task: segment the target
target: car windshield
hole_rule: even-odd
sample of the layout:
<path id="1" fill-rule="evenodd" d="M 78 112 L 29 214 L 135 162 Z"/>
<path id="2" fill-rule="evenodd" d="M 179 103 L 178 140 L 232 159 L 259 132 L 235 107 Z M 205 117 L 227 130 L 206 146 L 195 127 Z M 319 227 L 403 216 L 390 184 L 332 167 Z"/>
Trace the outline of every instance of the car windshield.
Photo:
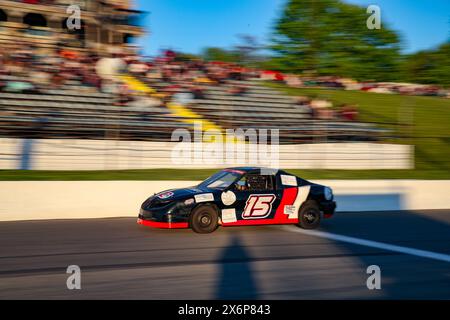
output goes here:
<path id="1" fill-rule="evenodd" d="M 238 171 L 227 170 L 223 170 L 211 176 L 202 182 L 199 186 L 201 188 L 224 189 L 228 187 L 236 181 L 244 174 Z"/>

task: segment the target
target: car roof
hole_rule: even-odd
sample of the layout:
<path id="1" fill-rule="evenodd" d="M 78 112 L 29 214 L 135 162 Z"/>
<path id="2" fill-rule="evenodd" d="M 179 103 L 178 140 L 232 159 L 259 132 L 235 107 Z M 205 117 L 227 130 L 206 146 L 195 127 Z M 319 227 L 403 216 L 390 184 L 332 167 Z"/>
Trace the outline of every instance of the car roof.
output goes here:
<path id="1" fill-rule="evenodd" d="M 247 166 L 249 167 L 235 167 L 225 168 L 229 170 L 234 170 L 243 171 L 247 173 L 261 170 L 266 170 L 269 172 L 273 171 L 275 175 L 277 172 L 282 173 L 284 173 L 284 171 L 278 169 L 261 167 L 253 167 Z"/>
<path id="2" fill-rule="evenodd" d="M 251 171 L 261 169 L 257 167 L 231 167 L 229 168 L 225 168 L 228 169 L 243 171 Z"/>

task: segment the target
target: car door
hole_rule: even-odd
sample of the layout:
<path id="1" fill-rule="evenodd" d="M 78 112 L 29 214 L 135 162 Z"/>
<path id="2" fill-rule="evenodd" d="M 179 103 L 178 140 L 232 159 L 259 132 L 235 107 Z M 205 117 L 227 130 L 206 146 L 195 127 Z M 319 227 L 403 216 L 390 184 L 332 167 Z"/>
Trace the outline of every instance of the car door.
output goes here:
<path id="1" fill-rule="evenodd" d="M 275 176 L 271 175 L 261 175 L 258 173 L 247 173 L 240 181 L 245 181 L 245 188 L 241 189 L 237 186 L 235 186 L 236 199 L 235 210 L 237 220 L 241 222 L 240 224 L 258 224 L 258 222 L 265 221 L 274 217 L 277 208 L 280 200 L 280 193 L 277 189 Z"/>

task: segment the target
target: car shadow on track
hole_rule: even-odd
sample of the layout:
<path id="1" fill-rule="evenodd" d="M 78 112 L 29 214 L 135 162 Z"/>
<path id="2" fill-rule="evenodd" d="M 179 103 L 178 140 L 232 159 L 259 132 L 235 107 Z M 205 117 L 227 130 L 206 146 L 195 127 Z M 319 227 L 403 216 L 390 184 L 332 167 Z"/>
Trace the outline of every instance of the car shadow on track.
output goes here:
<path id="1" fill-rule="evenodd" d="M 248 252 L 237 235 L 233 235 L 229 244 L 222 252 L 218 260 L 220 267 L 219 278 L 217 283 L 217 287 L 215 295 L 215 299 L 258 299 L 259 297 L 257 285 L 253 276 L 253 272 L 250 264 L 251 258 Z"/>

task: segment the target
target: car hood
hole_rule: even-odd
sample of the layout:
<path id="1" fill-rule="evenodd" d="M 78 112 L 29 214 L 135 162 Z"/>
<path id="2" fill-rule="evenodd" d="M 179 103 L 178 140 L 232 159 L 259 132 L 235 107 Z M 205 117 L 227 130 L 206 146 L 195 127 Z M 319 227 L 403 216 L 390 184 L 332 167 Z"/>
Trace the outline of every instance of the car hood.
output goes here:
<path id="1" fill-rule="evenodd" d="M 199 194 L 207 193 L 212 192 L 212 190 L 206 189 L 201 189 L 197 186 L 191 186 L 191 187 L 166 190 L 155 194 L 154 197 L 158 198 L 158 199 L 163 201 L 176 200 L 180 200 L 189 198 Z"/>

